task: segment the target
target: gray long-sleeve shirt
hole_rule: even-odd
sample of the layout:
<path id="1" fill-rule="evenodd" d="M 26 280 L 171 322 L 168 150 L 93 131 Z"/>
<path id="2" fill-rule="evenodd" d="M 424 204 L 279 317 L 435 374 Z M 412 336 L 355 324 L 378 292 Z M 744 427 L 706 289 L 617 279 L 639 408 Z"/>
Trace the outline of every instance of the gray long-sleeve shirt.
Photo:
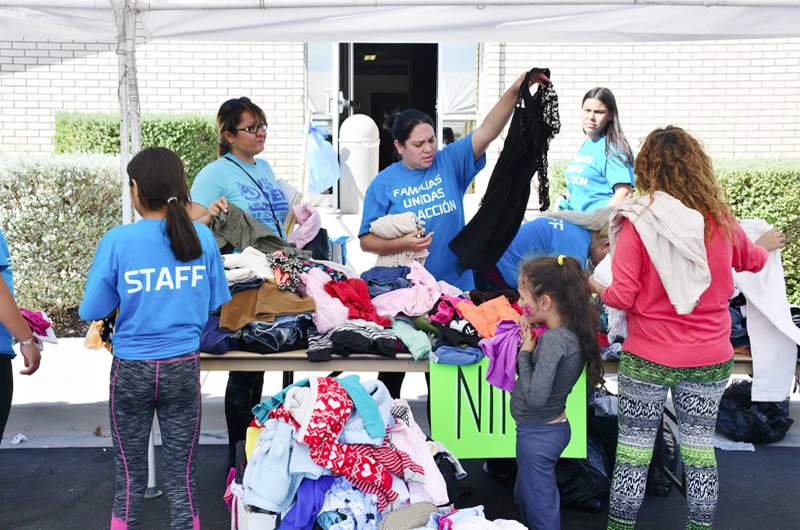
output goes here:
<path id="1" fill-rule="evenodd" d="M 512 395 L 510 406 L 511 413 L 516 423 L 531 423 L 540 424 L 549 422 L 557 418 L 564 412 L 567 398 L 584 369 L 584 362 L 582 357 L 578 338 L 575 333 L 564 324 L 556 328 L 545 331 L 533 352 L 519 351 L 517 364 L 518 376 Z"/>

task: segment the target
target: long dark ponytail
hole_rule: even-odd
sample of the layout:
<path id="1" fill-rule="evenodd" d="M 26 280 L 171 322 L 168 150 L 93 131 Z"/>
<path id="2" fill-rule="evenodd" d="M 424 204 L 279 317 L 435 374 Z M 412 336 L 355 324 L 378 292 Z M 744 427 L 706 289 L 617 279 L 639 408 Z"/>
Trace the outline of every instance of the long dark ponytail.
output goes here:
<path id="1" fill-rule="evenodd" d="M 171 150 L 161 147 L 148 147 L 134 156 L 126 168 L 132 184 L 134 180 L 138 185 L 139 201 L 144 209 L 151 211 L 167 207 L 166 216 L 166 233 L 170 240 L 172 251 L 179 261 L 187 262 L 198 258 L 204 254 L 199 239 L 188 212 L 190 204 L 189 190 L 186 180 L 184 167 L 179 156 Z"/>
<path id="2" fill-rule="evenodd" d="M 521 266 L 520 286 L 526 288 L 534 297 L 538 298 L 546 294 L 552 298 L 556 305 L 563 324 L 569 327 L 578 337 L 581 351 L 586 367 L 587 377 L 591 385 L 597 386 L 603 383 L 603 371 L 598 340 L 598 322 L 599 316 L 597 308 L 590 303 L 591 293 L 587 278 L 581 268 L 581 264 L 575 258 L 557 257 L 543 257 L 524 261 Z"/>
<path id="3" fill-rule="evenodd" d="M 616 100 L 611 90 L 603 87 L 595 87 L 587 92 L 583 98 L 582 103 L 589 99 L 596 99 L 602 102 L 608 109 L 612 115 L 608 123 L 604 132 L 606 139 L 606 151 L 607 155 L 615 156 L 623 162 L 629 165 L 633 165 L 634 159 L 631 147 L 621 127 Z"/>

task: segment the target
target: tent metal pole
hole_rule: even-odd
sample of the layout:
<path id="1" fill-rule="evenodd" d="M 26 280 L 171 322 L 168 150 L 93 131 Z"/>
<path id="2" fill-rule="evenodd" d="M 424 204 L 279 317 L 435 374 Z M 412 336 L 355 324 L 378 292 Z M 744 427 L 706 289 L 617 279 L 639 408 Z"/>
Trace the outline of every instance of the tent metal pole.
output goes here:
<path id="1" fill-rule="evenodd" d="M 136 22 L 137 14 L 135 8 L 136 0 L 126 0 L 125 7 L 126 12 L 125 25 L 125 44 L 126 72 L 128 92 L 131 141 L 131 155 L 135 156 L 142 148 L 141 120 L 140 109 L 140 100 L 138 88 L 138 83 L 135 48 L 136 42 Z"/>
<path id="2" fill-rule="evenodd" d="M 655 5 L 678 6 L 729 7 L 800 7 L 800 0 L 429 0 L 229 0 L 137 0 L 136 12 L 167 11 L 227 10 L 254 9 L 336 7 L 358 7 L 473 6 L 570 5 L 574 6 L 589 5 Z M 109 0 L 72 0 L 67 7 L 63 0 L 0 0 L 0 8 L 57 9 L 90 9 L 105 10 L 109 9 Z"/>
<path id="3" fill-rule="evenodd" d="M 123 7 L 121 15 L 122 19 L 117 18 L 118 36 L 117 50 L 118 60 L 118 96 L 120 107 L 120 156 L 121 172 L 122 216 L 123 224 L 130 224 L 132 220 L 131 212 L 132 208 L 130 195 L 129 178 L 127 172 L 127 167 L 130 157 L 128 101 L 127 72 L 125 44 L 126 17 L 131 13 Z"/>

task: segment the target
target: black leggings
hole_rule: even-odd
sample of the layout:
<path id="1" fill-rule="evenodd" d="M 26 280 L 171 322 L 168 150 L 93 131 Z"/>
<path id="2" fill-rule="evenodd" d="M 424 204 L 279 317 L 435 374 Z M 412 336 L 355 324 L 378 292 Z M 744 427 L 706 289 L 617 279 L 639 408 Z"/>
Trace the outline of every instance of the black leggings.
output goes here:
<path id="1" fill-rule="evenodd" d="M 11 359 L 11 355 L 0 354 L 0 438 L 2 438 L 4 431 L 10 412 L 13 393 L 13 376 Z"/>
<path id="2" fill-rule="evenodd" d="M 229 440 L 228 469 L 235 467 L 236 457 L 236 446 L 239 441 L 245 440 L 247 429 L 254 417 L 252 409 L 261 402 L 264 379 L 264 372 L 229 372 L 229 377 L 226 389 L 225 400 L 225 413 Z"/>

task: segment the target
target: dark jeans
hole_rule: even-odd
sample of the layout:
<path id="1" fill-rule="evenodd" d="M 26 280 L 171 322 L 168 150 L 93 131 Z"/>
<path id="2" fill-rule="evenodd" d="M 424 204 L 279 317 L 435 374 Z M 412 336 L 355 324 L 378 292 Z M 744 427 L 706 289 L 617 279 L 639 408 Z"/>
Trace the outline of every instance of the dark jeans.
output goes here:
<path id="1" fill-rule="evenodd" d="M 3 434 L 10 412 L 13 393 L 13 375 L 11 359 L 11 355 L 0 354 L 0 438 L 2 438 Z"/>
<path id="2" fill-rule="evenodd" d="M 560 498 L 555 475 L 555 466 L 561 454 L 570 441 L 571 433 L 569 421 L 552 424 L 517 424 L 517 440 L 516 447 L 518 471 L 514 489 L 514 498 L 519 507 L 523 522 L 530 530 L 560 530 Z"/>
<path id="3" fill-rule="evenodd" d="M 246 438 L 246 431 L 254 417 L 251 409 L 261 402 L 264 379 L 264 372 L 229 372 L 229 377 L 226 389 L 225 400 L 225 413 L 229 440 L 228 469 L 235 467 L 236 455 L 236 444 Z"/>

